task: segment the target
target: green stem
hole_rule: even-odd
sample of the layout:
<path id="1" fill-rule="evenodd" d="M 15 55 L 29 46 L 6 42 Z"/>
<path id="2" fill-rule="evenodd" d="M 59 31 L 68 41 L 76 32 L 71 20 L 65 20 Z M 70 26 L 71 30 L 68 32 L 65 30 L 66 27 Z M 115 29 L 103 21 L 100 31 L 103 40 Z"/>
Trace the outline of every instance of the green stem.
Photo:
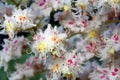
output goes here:
<path id="1" fill-rule="evenodd" d="M 37 27 L 35 28 L 40 27 L 41 23 L 45 17 L 46 16 L 42 16 L 39 22 L 36 26 Z"/>
<path id="2" fill-rule="evenodd" d="M 40 19 L 40 20 L 36 26 L 37 27 L 33 27 L 34 32 L 36 32 L 38 29 L 39 27 L 40 29 L 41 23 L 45 17 L 46 16 L 42 16 Z"/>
<path id="3" fill-rule="evenodd" d="M 119 22 L 120 24 L 120 20 L 109 20 L 104 23 L 106 24 L 116 23 Z"/>
<path id="4" fill-rule="evenodd" d="M 74 33 L 67 37 L 67 39 L 68 39 L 78 34 L 85 34 L 85 32 L 76 32 L 78 33 Z"/>
<path id="5" fill-rule="evenodd" d="M 17 7 L 20 5 L 21 1 L 21 0 L 17 3 L 15 0 L 11 0 L 16 6 Z"/>
<path id="6" fill-rule="evenodd" d="M 114 23 L 118 23 L 116 22 L 120 23 L 120 20 L 109 20 L 105 22 L 106 26 L 108 24 Z M 67 39 L 68 39 L 78 34 L 85 34 L 85 32 L 76 32 L 78 33 L 74 33 L 67 37 Z"/>

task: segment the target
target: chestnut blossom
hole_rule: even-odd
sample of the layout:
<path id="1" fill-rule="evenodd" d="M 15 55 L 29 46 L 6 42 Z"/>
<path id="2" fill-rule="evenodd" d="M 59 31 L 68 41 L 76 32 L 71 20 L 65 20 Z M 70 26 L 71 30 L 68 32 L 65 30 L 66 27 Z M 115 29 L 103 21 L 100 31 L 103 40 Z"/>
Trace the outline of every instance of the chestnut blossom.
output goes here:
<path id="1" fill-rule="evenodd" d="M 109 0 L 111 1 L 107 0 L 108 2 L 111 6 L 114 12 L 115 12 L 115 16 L 117 16 L 117 15 L 120 10 L 120 0 Z"/>
<path id="2" fill-rule="evenodd" d="M 27 77 L 28 78 L 33 76 L 34 74 L 34 70 L 29 66 L 24 65 L 26 64 L 21 65 L 23 64 L 16 64 L 16 66 L 15 66 L 17 70 L 15 71 L 17 72 L 12 73 L 9 78 L 9 80 L 16 80 L 24 78 L 22 77 Z"/>
<path id="3" fill-rule="evenodd" d="M 36 3 L 32 4 L 32 6 L 30 8 L 34 11 L 36 16 L 38 17 L 45 16 L 50 16 L 50 12 L 52 11 L 52 6 L 51 8 L 50 4 L 48 0 L 43 0 L 39 1 L 41 0 L 36 0 Z"/>
<path id="4" fill-rule="evenodd" d="M 60 54 L 56 53 L 57 49 L 58 51 L 60 47 L 63 47 L 62 43 L 63 41 L 67 36 L 65 33 L 60 33 L 55 26 L 54 30 L 53 28 L 52 30 L 50 23 L 47 28 L 44 32 L 40 31 L 34 38 L 34 42 L 33 47 L 35 50 L 36 51 L 39 53 L 41 53 L 41 55 L 43 55 L 48 52 L 52 52 L 53 55 L 57 55 L 57 56 Z"/>
<path id="5" fill-rule="evenodd" d="M 15 1 L 17 0 L 11 0 L 13 5 L 10 5 L 9 0 L 2 0 L 0 3 L 0 61 L 0 69 L 4 68 L 4 70 L 7 74 L 8 80 L 21 80 L 23 79 L 28 80 L 32 77 L 36 78 L 36 74 L 46 73 L 41 77 L 39 77 L 39 80 L 42 80 L 42 77 L 44 77 L 48 80 L 89 80 L 87 79 L 94 80 L 119 80 L 120 78 L 120 22 L 120 0 L 21 0 Z M 11 65 L 12 61 L 15 61 L 15 64 L 12 64 L 12 67 L 15 67 L 15 71 L 11 71 Z M 17 59 L 21 59 L 26 61 L 22 63 L 17 62 Z M 23 51 L 29 53 L 29 57 L 24 56 Z M 29 36 L 28 34 L 23 34 L 26 30 L 30 32 Z M 20 31 L 20 35 L 24 35 L 26 37 L 18 37 Z M 25 45 L 29 45 L 30 46 L 24 49 Z M 7 35 L 8 39 L 5 39 Z M 2 74 L 0 71 L 0 76 Z M 27 37 L 28 39 L 24 38 Z M 0 79 L 1 80 L 1 76 Z"/>
<path id="6" fill-rule="evenodd" d="M 107 67 L 103 68 L 101 67 L 97 67 L 91 74 L 90 72 L 89 78 L 92 80 L 114 80 L 118 79 L 120 73 L 119 69 L 120 70 L 119 68 L 112 66 L 111 68 Z"/>
<path id="7" fill-rule="evenodd" d="M 25 9 L 23 10 L 19 8 L 20 9 L 15 9 L 13 12 L 12 19 L 16 21 L 15 22 L 19 25 L 16 25 L 24 30 L 28 28 L 34 27 L 35 26 L 34 21 L 34 16 L 31 9 L 27 8 L 29 9 Z"/>
<path id="8" fill-rule="evenodd" d="M 22 50 L 23 46 L 28 44 L 27 39 L 26 39 L 23 37 L 16 37 L 15 39 L 11 40 L 7 40 L 6 38 L 5 43 L 3 46 L 3 49 L 0 53 L 0 60 L 1 58 L 0 62 L 4 62 L 7 63 L 11 60 L 13 59 L 20 58 L 22 54 Z"/>
<path id="9" fill-rule="evenodd" d="M 36 26 L 34 23 L 34 15 L 33 17 L 31 9 L 25 9 L 23 10 L 19 8 L 20 9 L 16 9 L 11 13 L 13 13 L 12 16 L 8 17 L 10 16 L 5 15 L 5 20 L 3 24 L 4 30 L 9 34 L 10 38 L 13 38 L 15 33 L 21 30 L 25 30 Z"/>
<path id="10" fill-rule="evenodd" d="M 119 36 L 117 34 L 113 34 L 115 35 L 111 36 L 111 38 L 106 38 L 105 42 L 106 44 L 104 48 L 101 48 L 99 52 L 100 52 L 99 56 L 101 59 L 102 60 L 108 59 L 109 58 L 113 55 L 116 54 L 114 53 L 120 50 L 120 46 L 119 42 L 120 44 Z"/>

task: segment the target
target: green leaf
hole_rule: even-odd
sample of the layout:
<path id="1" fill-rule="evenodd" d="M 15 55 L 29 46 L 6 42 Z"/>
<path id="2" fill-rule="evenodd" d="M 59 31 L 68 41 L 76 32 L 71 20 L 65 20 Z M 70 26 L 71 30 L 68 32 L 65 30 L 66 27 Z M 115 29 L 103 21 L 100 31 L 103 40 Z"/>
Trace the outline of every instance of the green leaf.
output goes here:
<path id="1" fill-rule="evenodd" d="M 18 63 L 19 63 L 23 64 L 26 60 L 27 59 L 32 55 L 30 54 L 24 54 L 21 56 L 22 57 L 18 59 L 17 62 Z"/>
<path id="2" fill-rule="evenodd" d="M 4 68 L 2 67 L 0 70 L 0 80 L 8 80 L 7 75 L 7 74 L 8 73 L 4 72 Z"/>
<path id="3" fill-rule="evenodd" d="M 28 40 L 33 41 L 33 37 L 34 36 L 30 35 L 25 38 L 30 39 Z"/>
<path id="4" fill-rule="evenodd" d="M 15 3 L 11 0 L 6 0 L 6 1 L 8 4 L 15 5 Z"/>
<path id="5" fill-rule="evenodd" d="M 7 3 L 12 5 L 16 5 L 18 7 L 21 2 L 21 0 L 6 0 Z"/>
<path id="6" fill-rule="evenodd" d="M 8 66 L 8 70 L 11 71 L 15 71 L 16 70 L 15 67 L 15 62 L 16 61 L 13 60 L 9 61 Z"/>
<path id="7" fill-rule="evenodd" d="M 32 80 L 40 80 L 40 78 L 43 80 L 47 80 L 45 74 L 46 76 L 46 72 L 41 72 L 43 73 L 40 73 L 29 79 Z"/>

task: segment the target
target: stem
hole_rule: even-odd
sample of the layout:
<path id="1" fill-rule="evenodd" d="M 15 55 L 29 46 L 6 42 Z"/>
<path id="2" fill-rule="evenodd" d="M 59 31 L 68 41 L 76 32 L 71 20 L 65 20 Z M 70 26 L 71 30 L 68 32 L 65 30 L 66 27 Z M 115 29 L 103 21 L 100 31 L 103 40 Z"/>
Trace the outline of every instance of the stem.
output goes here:
<path id="1" fill-rule="evenodd" d="M 29 31 L 33 30 L 34 32 L 35 33 L 38 29 L 40 27 L 41 23 L 45 17 L 43 15 L 40 19 L 40 20 L 36 26 L 31 28 L 27 29 Z"/>
<path id="2" fill-rule="evenodd" d="M 109 20 L 104 23 L 106 24 L 117 23 L 118 22 L 119 24 L 120 20 Z"/>
<path id="3" fill-rule="evenodd" d="M 21 0 L 17 3 L 15 0 L 11 0 L 16 6 L 17 8 L 21 2 Z"/>
<path id="4" fill-rule="evenodd" d="M 78 34 L 85 34 L 85 32 L 76 32 L 78 33 L 74 33 L 67 37 L 67 39 L 68 39 Z"/>
<path id="5" fill-rule="evenodd" d="M 41 23 L 45 17 L 46 16 L 42 16 L 39 22 L 36 26 L 37 27 L 35 28 L 40 27 Z"/>
<path id="6" fill-rule="evenodd" d="M 116 22 L 120 23 L 120 20 L 109 20 L 105 22 L 106 26 L 108 24 L 114 23 L 118 23 Z M 85 34 L 85 32 L 76 32 L 78 33 L 74 33 L 67 37 L 67 39 L 68 39 L 78 34 Z"/>
<path id="7" fill-rule="evenodd" d="M 15 0 L 11 0 L 16 6 L 17 4 Z"/>
<path id="8" fill-rule="evenodd" d="M 45 17 L 46 16 L 42 16 L 40 19 L 40 20 L 36 26 L 37 27 L 33 27 L 34 33 L 37 29 L 38 31 L 38 29 L 41 25 L 41 23 Z"/>

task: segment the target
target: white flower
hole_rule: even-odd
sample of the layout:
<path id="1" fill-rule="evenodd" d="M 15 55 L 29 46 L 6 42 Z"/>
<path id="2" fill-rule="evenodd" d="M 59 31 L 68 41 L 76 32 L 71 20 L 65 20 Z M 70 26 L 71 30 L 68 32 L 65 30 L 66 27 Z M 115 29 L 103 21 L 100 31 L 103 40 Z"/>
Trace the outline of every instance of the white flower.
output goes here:
<path id="1" fill-rule="evenodd" d="M 24 30 L 25 29 L 26 29 L 36 26 L 33 22 L 34 18 L 34 16 L 31 9 L 28 8 L 23 10 L 19 8 L 20 9 L 15 9 L 14 13 L 13 11 L 12 19 L 16 21 L 15 22 L 19 25 L 16 25 Z"/>
<path id="2" fill-rule="evenodd" d="M 5 29 L 4 29 L 8 34 L 10 37 L 11 38 L 13 38 L 16 30 L 17 28 L 17 23 L 10 17 L 5 16 L 5 20 L 3 24 L 3 25 Z"/>
<path id="3" fill-rule="evenodd" d="M 111 55 L 112 55 L 116 54 L 114 53 L 120 50 L 120 43 L 119 36 L 116 34 L 115 34 L 110 38 L 104 38 L 108 40 L 105 40 L 105 42 L 106 44 L 104 48 L 99 49 L 100 54 L 98 56 L 102 59 L 100 60 L 104 60 L 107 59 L 111 57 Z"/>
<path id="4" fill-rule="evenodd" d="M 17 64 L 16 67 L 17 71 L 11 74 L 9 78 L 9 80 L 19 80 L 23 78 L 23 77 L 27 77 L 28 78 L 33 76 L 34 75 L 34 71 L 31 67 L 24 64 Z"/>
<path id="5" fill-rule="evenodd" d="M 15 6 L 13 5 L 11 5 L 0 3 L 0 14 L 4 15 L 5 14 L 9 15 L 9 16 L 13 13 L 11 13 L 15 8 Z"/>
<path id="6" fill-rule="evenodd" d="M 119 77 L 120 71 L 120 69 L 113 66 L 109 67 L 101 68 L 103 67 L 97 67 L 97 69 L 93 69 L 95 70 L 91 73 L 90 72 L 89 78 L 92 80 L 115 80 Z"/>
<path id="7" fill-rule="evenodd" d="M 27 40 L 23 37 L 20 37 L 16 38 L 12 40 L 7 40 L 6 38 L 5 43 L 3 46 L 3 49 L 0 54 L 1 56 L 1 61 L 3 61 L 7 63 L 8 62 L 13 59 L 15 59 L 21 57 L 21 54 L 23 45 L 27 44 Z"/>
<path id="8" fill-rule="evenodd" d="M 15 33 L 22 29 L 23 30 L 31 28 L 36 26 L 34 23 L 34 15 L 32 15 L 32 13 L 31 9 L 26 9 L 22 10 L 19 8 L 20 9 L 15 9 L 13 12 L 12 16 L 8 17 L 9 16 L 5 15 L 5 20 L 2 26 L 3 26 L 5 31 L 9 34 L 10 38 L 13 38 Z"/>
<path id="9" fill-rule="evenodd" d="M 10 75 L 12 76 L 8 78 L 10 79 L 8 80 L 18 80 L 22 79 L 23 75 L 19 74 L 16 72 Z"/>
<path id="10" fill-rule="evenodd" d="M 119 11 L 120 11 L 120 0 L 107 0 L 110 5 L 114 8 L 115 8 L 115 12 L 116 10 Z"/>
<path id="11" fill-rule="evenodd" d="M 52 12 L 52 8 L 49 4 L 48 1 L 44 1 L 46 2 L 37 2 L 31 5 L 33 6 L 29 7 L 34 11 L 34 15 L 38 16 L 36 17 L 46 16 L 50 16 L 51 10 Z"/>
<path id="12" fill-rule="evenodd" d="M 107 20 L 107 16 L 104 16 L 96 15 L 93 20 L 89 21 L 88 20 L 88 25 L 86 30 L 89 31 L 90 31 L 100 28 L 103 22 L 105 22 Z"/>
<path id="13" fill-rule="evenodd" d="M 62 0 L 51 0 L 50 2 L 53 8 L 53 9 L 58 10 L 56 9 L 61 9 L 63 5 L 62 6 L 62 2 L 61 4 Z"/>
<path id="14" fill-rule="evenodd" d="M 59 55 L 57 54 L 56 53 L 57 50 L 56 49 L 60 47 L 61 45 L 62 47 L 62 42 L 66 37 L 67 35 L 65 33 L 61 33 L 57 30 L 56 26 L 54 29 L 51 29 L 51 25 L 49 24 L 47 28 L 44 32 L 40 31 L 35 37 L 34 40 L 35 40 L 33 46 L 39 53 L 43 53 L 46 52 L 44 53 L 48 52 L 52 52 L 55 48 L 55 51 L 51 54 L 55 55 Z"/>
<path id="15" fill-rule="evenodd" d="M 63 20 L 62 23 L 66 29 L 67 28 L 70 29 L 70 30 L 76 32 L 80 32 L 78 31 L 84 32 L 86 28 L 85 28 L 87 25 L 88 21 L 86 20 L 79 20 L 69 19 L 67 20 Z"/>

